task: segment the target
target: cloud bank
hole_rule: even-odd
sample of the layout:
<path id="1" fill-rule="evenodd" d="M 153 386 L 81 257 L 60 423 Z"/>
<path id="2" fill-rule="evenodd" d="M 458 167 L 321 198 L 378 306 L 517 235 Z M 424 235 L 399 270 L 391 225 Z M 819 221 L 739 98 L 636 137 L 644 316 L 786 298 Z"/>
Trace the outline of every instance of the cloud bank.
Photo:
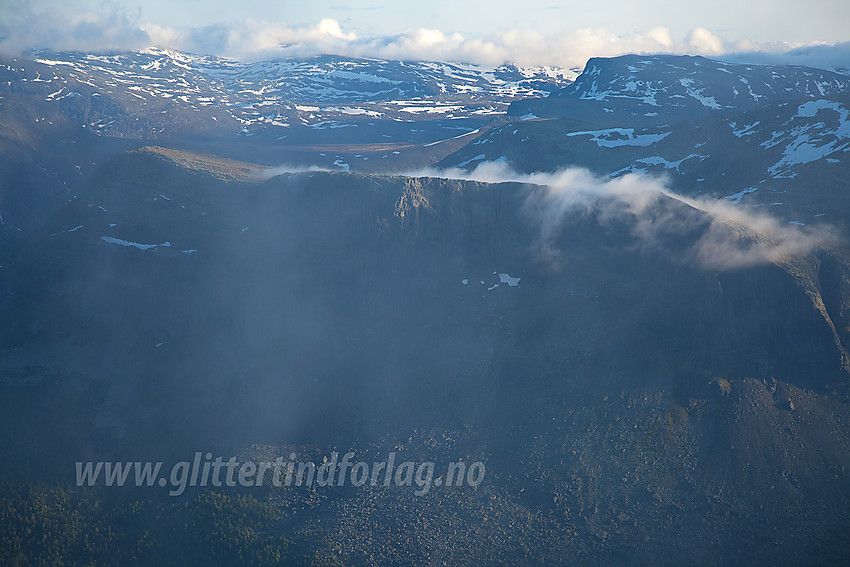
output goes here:
<path id="1" fill-rule="evenodd" d="M 76 9 L 66 4 L 39 11 L 24 2 L 14 2 L 0 9 L 0 54 L 20 54 L 35 49 L 94 51 L 134 50 L 153 46 L 195 53 L 222 56 L 249 61 L 279 57 L 324 54 L 404 60 L 458 61 L 493 66 L 508 62 L 528 66 L 545 65 L 580 69 L 590 57 L 616 56 L 627 53 L 671 53 L 748 58 L 753 62 L 779 62 L 786 60 L 829 68 L 850 67 L 850 44 L 820 46 L 783 44 L 757 45 L 745 39 L 727 40 L 702 27 L 695 28 L 683 38 L 674 39 L 668 27 L 659 26 L 624 35 L 605 28 L 588 28 L 568 30 L 553 35 L 525 29 L 503 31 L 484 37 L 469 37 L 436 29 L 414 28 L 395 35 L 375 37 L 360 37 L 355 30 L 346 30 L 335 19 L 324 19 L 312 25 L 294 26 L 281 22 L 252 19 L 201 27 L 178 28 L 140 21 L 138 12 L 123 10 L 104 2 L 97 11 Z"/>
<path id="2" fill-rule="evenodd" d="M 57 4 L 46 10 L 36 10 L 27 2 L 13 0 L 0 6 L 0 54 L 17 55 L 35 49 L 72 50 L 98 52 L 102 51 L 142 49 L 151 45 L 149 34 L 140 26 L 138 13 L 104 5 L 104 9 L 97 12 L 80 10 L 69 4 Z"/>
<path id="3" fill-rule="evenodd" d="M 572 214 L 593 209 L 600 213 L 599 222 L 624 221 L 631 225 L 635 243 L 640 246 L 656 246 L 670 236 L 685 236 L 692 233 L 698 215 L 709 224 L 681 259 L 711 270 L 730 270 L 771 263 L 780 263 L 811 252 L 814 248 L 838 241 L 837 233 L 827 225 L 813 227 L 790 225 L 764 213 L 741 208 L 727 201 L 688 198 L 668 191 L 661 178 L 635 173 L 615 178 L 599 178 L 586 169 L 570 168 L 553 173 L 522 174 L 512 171 L 505 163 L 487 162 L 470 171 L 458 169 L 425 169 L 411 172 L 407 175 L 472 180 L 490 183 L 515 182 L 541 186 L 543 190 L 531 191 L 525 205 L 526 212 L 540 225 L 539 252 L 542 260 L 556 262 L 560 253 L 557 244 L 559 230 Z"/>

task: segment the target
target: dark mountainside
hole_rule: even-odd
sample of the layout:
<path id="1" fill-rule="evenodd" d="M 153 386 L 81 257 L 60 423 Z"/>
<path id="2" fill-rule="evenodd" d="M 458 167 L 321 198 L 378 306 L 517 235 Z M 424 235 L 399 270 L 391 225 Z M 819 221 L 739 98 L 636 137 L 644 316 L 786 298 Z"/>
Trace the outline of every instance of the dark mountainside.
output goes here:
<path id="1" fill-rule="evenodd" d="M 850 558 L 850 357 L 850 251 L 843 233 L 780 221 L 770 221 L 735 199 L 693 201 L 662 192 L 657 177 L 592 178 L 592 192 L 514 182 L 494 183 L 349 171 L 278 172 L 269 158 L 237 161 L 244 138 L 233 131 L 230 151 L 212 155 L 154 138 L 130 141 L 90 133 L 32 93 L 16 93 L 1 100 L 4 215 L 9 218 L 0 265 L 0 443 L 4 453 L 0 502 L 0 561 L 12 564 L 180 564 L 468 565 L 535 564 L 845 564 Z M 72 476 L 75 461 L 183 461 L 198 451 L 261 461 L 291 452 L 319 463 L 333 451 L 379 462 L 389 451 L 414 462 L 483 461 L 488 474 L 478 487 L 433 487 L 424 496 L 398 486 L 191 489 L 169 498 L 166 488 L 75 487 Z M 601 175 L 626 167 L 679 136 L 676 149 L 693 154 L 728 128 L 729 117 L 690 114 L 648 145 L 586 144 L 581 155 L 542 136 L 567 144 L 588 127 L 562 128 L 577 116 L 516 122 L 540 143 L 526 155 L 510 117 L 499 117 L 443 164 L 458 165 L 490 144 L 519 171 L 550 171 L 578 163 Z M 812 118 L 833 151 L 793 169 L 799 175 L 779 177 L 796 212 L 827 210 L 834 226 L 849 218 L 843 188 L 827 168 L 844 168 L 842 94 L 810 100 L 795 90 L 788 105 L 773 108 L 777 122 Z M 749 169 L 720 156 L 713 192 L 689 189 L 684 166 L 666 180 L 678 194 L 723 197 L 782 158 L 753 151 Z M 782 103 L 780 96 L 736 110 L 745 116 Z M 635 140 L 634 131 L 592 135 L 602 141 Z M 91 166 L 70 180 L 80 156 Z M 9 106 L 32 108 L 32 120 Z M 80 155 L 50 146 L 65 142 Z M 631 55 L 610 64 L 634 65 Z"/>

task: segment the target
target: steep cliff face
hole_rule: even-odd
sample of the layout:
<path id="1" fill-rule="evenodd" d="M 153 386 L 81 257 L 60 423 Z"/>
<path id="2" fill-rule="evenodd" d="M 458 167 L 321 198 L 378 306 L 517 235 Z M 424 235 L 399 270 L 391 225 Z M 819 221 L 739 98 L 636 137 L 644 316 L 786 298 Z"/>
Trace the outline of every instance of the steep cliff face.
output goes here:
<path id="1" fill-rule="evenodd" d="M 157 149 L 127 153 L 101 167 L 81 197 L 63 208 L 3 265 L 3 389 L 15 390 L 18 403 L 5 416 L 6 445 L 24 451 L 28 437 L 19 431 L 47 429 L 56 445 L 52 463 L 23 461 L 23 469 L 65 465 L 64 459 L 184 455 L 200 446 L 238 448 L 260 443 L 306 443 L 319 448 L 350 446 L 369 455 L 399 444 L 426 457 L 449 446 L 486 460 L 492 484 L 431 499 L 408 499 L 402 494 L 365 491 L 318 505 L 304 521 L 332 517 L 332 544 L 354 557 L 375 552 L 362 546 L 365 517 L 428 518 L 427 536 L 414 541 L 406 530 L 376 536 L 387 549 L 405 549 L 424 562 L 440 557 L 458 560 L 472 547 L 481 561 L 497 561 L 527 547 L 543 562 L 572 554 L 609 562 L 641 541 L 654 541 L 644 557 L 734 558 L 746 543 L 735 535 L 740 521 L 762 534 L 784 517 L 797 538 L 845 523 L 850 446 L 847 435 L 848 264 L 845 253 L 826 244 L 781 255 L 758 229 L 726 221 L 668 195 L 599 196 L 561 207 L 550 189 L 520 184 L 314 172 L 281 175 L 267 180 L 248 165 Z M 56 417 L 49 424 L 38 419 L 48 408 Z M 758 544 L 740 557 L 765 551 Z M 57 395 L 71 401 L 57 408 Z"/>
<path id="2" fill-rule="evenodd" d="M 845 387 L 847 341 L 846 260 L 822 247 L 793 258 L 730 268 L 717 256 L 709 266 L 701 255 L 709 238 L 746 251 L 757 245 L 757 235 L 712 221 L 708 214 L 663 196 L 636 215 L 612 197 L 602 197 L 568 210 L 554 223 L 540 216 L 537 204 L 547 190 L 519 184 L 490 185 L 456 180 L 317 173 L 283 175 L 266 181 L 229 181 L 202 171 L 183 168 L 154 150 L 128 154 L 103 167 L 84 198 L 67 205 L 12 261 L 9 308 L 41 316 L 7 319 L 7 338 L 12 343 L 73 341 L 102 350 L 94 336 L 109 337 L 115 362 L 138 376 L 171 373 L 174 361 L 215 374 L 269 379 L 296 363 L 299 384 L 328 378 L 350 382 L 351 392 L 329 394 L 354 412 L 399 372 L 413 374 L 397 381 L 429 400 L 419 378 L 473 391 L 501 378 L 531 392 L 536 380 L 558 379 L 582 391 L 658 386 L 688 397 L 714 379 L 774 378 L 825 392 Z M 114 379 L 124 389 L 135 380 Z M 734 253 L 718 245 L 716 255 Z M 203 388 L 214 398 L 217 388 Z"/>
<path id="3" fill-rule="evenodd" d="M 47 222 L 53 214 L 70 201 L 84 185 L 89 174 L 109 158 L 132 146 L 122 141 L 105 141 L 81 128 L 40 97 L 16 93 L 5 93 L 0 104 L 0 178 L 2 182 L 0 193 L 0 254 L 5 254 L 23 241 L 31 231 Z"/>

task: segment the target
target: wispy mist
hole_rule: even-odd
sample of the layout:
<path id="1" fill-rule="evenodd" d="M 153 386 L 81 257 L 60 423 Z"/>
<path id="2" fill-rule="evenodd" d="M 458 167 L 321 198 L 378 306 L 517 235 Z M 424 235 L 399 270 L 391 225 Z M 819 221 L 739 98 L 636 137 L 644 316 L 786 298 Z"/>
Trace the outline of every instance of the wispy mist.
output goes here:
<path id="1" fill-rule="evenodd" d="M 698 261 L 705 266 L 718 269 L 731 269 L 772 262 L 779 262 L 789 258 L 809 253 L 816 247 L 836 242 L 840 237 L 836 229 L 826 224 L 807 226 L 791 225 L 764 213 L 756 213 L 725 201 L 700 199 L 696 200 L 674 195 L 667 194 L 702 211 L 711 217 L 712 223 L 708 231 L 699 241 L 694 249 Z"/>
<path id="2" fill-rule="evenodd" d="M 692 227 L 690 218 L 682 214 L 682 208 L 665 207 L 663 203 L 678 203 L 704 215 L 709 221 L 708 228 L 690 249 L 685 261 L 692 261 L 707 269 L 728 270 L 781 261 L 787 258 L 806 254 L 815 248 L 838 240 L 837 231 L 829 225 L 803 226 L 789 224 L 767 214 L 743 208 L 727 201 L 703 198 L 695 199 L 676 194 L 667 189 L 663 178 L 635 173 L 615 178 L 599 178 L 586 169 L 570 168 L 551 173 L 524 174 L 513 171 L 505 163 L 487 162 L 470 171 L 455 168 L 418 170 L 408 175 L 472 180 L 490 183 L 515 182 L 539 186 L 542 190 L 530 191 L 524 209 L 540 224 L 539 253 L 546 258 L 553 258 L 558 254 L 553 239 L 569 214 L 592 208 L 600 212 L 600 223 L 629 217 L 635 239 L 644 246 L 652 246 L 658 243 L 659 235 L 686 234 Z"/>
<path id="3" fill-rule="evenodd" d="M 260 181 L 264 181 L 280 175 L 306 172 L 331 171 L 340 171 L 315 165 L 302 165 L 283 164 L 268 168 L 259 173 L 257 177 Z"/>

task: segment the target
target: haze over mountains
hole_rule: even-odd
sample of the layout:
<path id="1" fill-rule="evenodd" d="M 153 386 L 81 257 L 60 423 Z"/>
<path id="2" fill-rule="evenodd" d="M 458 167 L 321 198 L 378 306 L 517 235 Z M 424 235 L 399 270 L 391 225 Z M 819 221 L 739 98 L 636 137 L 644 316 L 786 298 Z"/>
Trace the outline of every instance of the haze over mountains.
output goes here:
<path id="1" fill-rule="evenodd" d="M 270 507 L 275 519 L 250 533 L 289 539 L 288 559 L 336 564 L 708 564 L 843 563 L 848 556 L 850 461 L 850 257 L 847 244 L 850 77 L 814 68 L 740 65 L 697 57 L 636 55 L 591 60 L 579 76 L 568 70 L 316 57 L 249 64 L 160 50 L 104 55 L 48 52 L 2 62 L 0 112 L 2 251 L 0 274 L 2 441 L 6 478 L 68 484 L 75 460 L 183 460 L 199 450 L 250 458 L 289 451 L 318 456 L 351 450 L 369 460 L 393 450 L 412 460 L 482 460 L 488 468 L 485 483 L 416 496 L 400 487 L 247 492 Z M 112 526 L 121 541 L 133 542 L 147 520 L 133 515 Z M 36 547 L 21 544 L 0 556 L 45 560 Z M 162 547 L 138 544 L 137 562 L 163 557 Z M 107 489 L 88 497 L 118 498 Z"/>

